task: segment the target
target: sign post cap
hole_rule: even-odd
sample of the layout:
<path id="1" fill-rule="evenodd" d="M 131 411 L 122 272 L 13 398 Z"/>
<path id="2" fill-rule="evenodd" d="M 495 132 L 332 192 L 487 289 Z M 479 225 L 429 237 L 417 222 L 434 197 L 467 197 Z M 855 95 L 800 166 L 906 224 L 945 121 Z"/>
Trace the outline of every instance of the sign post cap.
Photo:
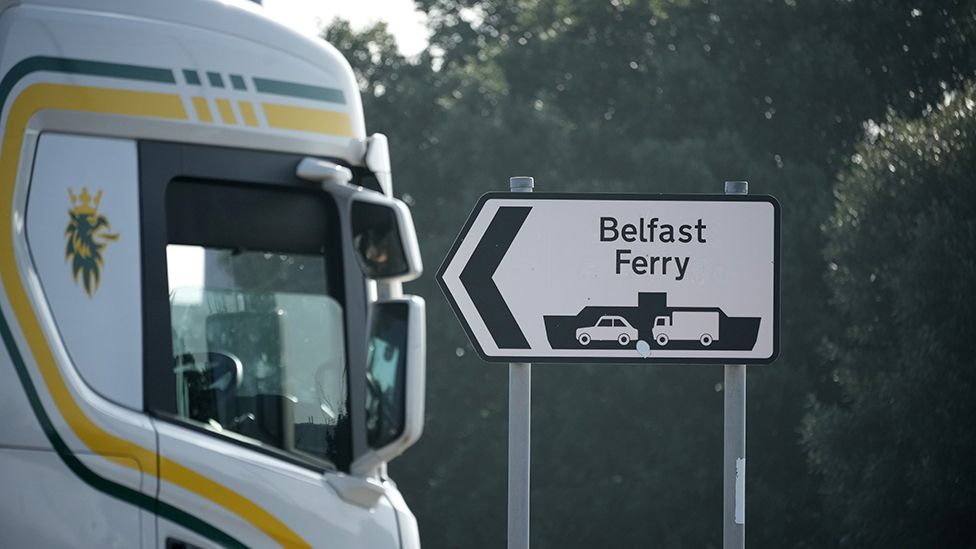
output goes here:
<path id="1" fill-rule="evenodd" d="M 534 187 L 534 178 L 527 176 L 514 176 L 510 178 L 510 189 L 513 191 L 531 191 Z"/>
<path id="2" fill-rule="evenodd" d="M 725 181 L 724 186 L 725 194 L 748 194 L 748 181 Z"/>

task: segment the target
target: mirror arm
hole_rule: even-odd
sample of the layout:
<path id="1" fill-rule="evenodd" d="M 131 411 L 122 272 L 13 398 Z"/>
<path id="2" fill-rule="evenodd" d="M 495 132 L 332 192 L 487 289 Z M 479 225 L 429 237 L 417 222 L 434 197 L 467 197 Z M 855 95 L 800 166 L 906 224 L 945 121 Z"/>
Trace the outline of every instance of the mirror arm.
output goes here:
<path id="1" fill-rule="evenodd" d="M 344 501 L 368 509 L 374 507 L 381 497 L 386 493 L 384 488 L 378 480 L 369 477 L 363 478 L 353 477 L 339 473 L 327 475 L 327 482 Z"/>
<path id="2" fill-rule="evenodd" d="M 365 163 L 368 169 L 373 173 L 380 185 L 385 195 L 393 199 L 391 165 L 389 151 L 388 139 L 383 133 L 374 133 L 367 140 L 367 149 L 365 157 Z"/>
<path id="3" fill-rule="evenodd" d="M 399 298 L 403 296 L 402 287 L 402 283 L 398 281 L 392 282 L 376 281 L 377 296 L 378 300 L 390 300 Z"/>
<path id="4" fill-rule="evenodd" d="M 385 456 L 381 456 L 378 452 L 372 449 L 368 449 L 367 451 L 353 461 L 350 465 L 350 473 L 361 478 L 368 478 L 374 474 L 378 467 L 386 462 Z"/>
<path id="5" fill-rule="evenodd" d="M 324 160 L 308 157 L 306 157 L 301 160 L 296 169 L 296 174 L 299 178 L 315 182 L 332 182 L 346 185 L 350 184 L 353 178 L 352 172 L 349 168 Z"/>

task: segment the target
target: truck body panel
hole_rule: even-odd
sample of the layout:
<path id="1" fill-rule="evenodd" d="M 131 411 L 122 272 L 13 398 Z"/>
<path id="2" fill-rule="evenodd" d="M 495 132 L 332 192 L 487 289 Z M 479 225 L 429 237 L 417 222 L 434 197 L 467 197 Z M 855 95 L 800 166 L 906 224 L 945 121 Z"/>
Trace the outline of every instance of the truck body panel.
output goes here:
<path id="1" fill-rule="evenodd" d="M 373 506 L 352 503 L 331 486 L 330 479 L 350 476 L 340 468 L 313 465 L 294 450 L 281 451 L 243 435 L 158 412 L 153 406 L 152 353 L 172 337 L 169 328 L 151 331 L 146 304 L 150 290 L 166 283 L 166 269 L 146 262 L 164 251 L 144 247 L 154 232 L 167 247 L 165 220 L 145 218 L 145 178 L 163 165 L 178 166 L 165 186 L 209 163 L 222 170 L 232 162 L 256 174 L 252 179 L 213 175 L 225 185 L 302 190 L 291 160 L 310 154 L 364 172 L 367 147 L 364 118 L 356 81 L 348 63 L 331 45 L 299 35 L 265 18 L 251 2 L 191 0 L 152 2 L 0 1 L 0 413 L 0 477 L 7 488 L 0 509 L 0 546 L 166 547 L 171 541 L 202 547 L 417 547 L 416 522 L 391 481 L 378 474 L 353 480 L 381 490 Z M 363 403 L 366 315 L 376 287 L 358 269 L 353 250 L 344 240 L 333 256 L 341 266 L 335 289 L 344 307 L 344 393 L 350 404 Z M 351 423 L 346 440 L 347 461 L 366 451 L 365 427 Z M 164 149 L 178 151 L 165 159 L 145 152 Z M 348 199 L 335 197 L 336 209 L 344 213 Z"/>

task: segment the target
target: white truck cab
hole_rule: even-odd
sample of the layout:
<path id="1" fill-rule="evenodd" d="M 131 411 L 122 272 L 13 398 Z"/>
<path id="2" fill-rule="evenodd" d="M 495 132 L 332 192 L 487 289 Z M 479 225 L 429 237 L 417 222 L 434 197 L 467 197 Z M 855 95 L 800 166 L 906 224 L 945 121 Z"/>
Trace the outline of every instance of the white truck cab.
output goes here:
<path id="1" fill-rule="evenodd" d="M 407 206 L 394 199 L 386 138 L 367 135 L 358 90 L 350 65 L 329 44 L 297 34 L 263 17 L 260 6 L 244 1 L 0 0 L 0 418 L 0 547 L 131 547 L 179 549 L 226 547 L 419 548 L 417 523 L 386 471 L 386 464 L 418 439 L 424 422 L 424 301 L 402 294 L 400 284 L 419 275 L 423 266 Z"/>

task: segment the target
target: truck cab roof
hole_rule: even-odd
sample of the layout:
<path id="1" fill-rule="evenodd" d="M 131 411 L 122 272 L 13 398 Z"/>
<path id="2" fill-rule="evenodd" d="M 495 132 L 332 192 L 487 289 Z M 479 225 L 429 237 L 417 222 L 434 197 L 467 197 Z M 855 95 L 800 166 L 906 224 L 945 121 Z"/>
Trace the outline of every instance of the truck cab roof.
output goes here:
<path id="1" fill-rule="evenodd" d="M 135 2 L 120 0 L 0 0 L 1 67 L 5 71 L 20 61 L 42 57 L 132 65 L 172 71 L 174 82 L 182 90 L 188 111 L 194 110 L 189 98 L 196 96 L 209 103 L 212 116 L 190 117 L 189 123 L 207 127 L 209 131 L 196 133 L 203 139 L 210 135 L 210 144 L 223 144 L 230 131 L 218 136 L 212 132 L 215 126 L 252 133 L 251 137 L 242 134 L 233 144 L 254 143 L 254 148 L 300 150 L 340 159 L 352 165 L 362 165 L 365 152 L 365 125 L 358 85 L 349 62 L 328 42 L 301 34 L 267 17 L 261 6 L 245 0 L 170 0 L 166 2 Z M 256 123 L 243 125 L 238 113 L 236 126 L 218 115 L 219 100 L 236 104 L 239 100 L 251 101 L 257 113 Z M 288 129 L 268 123 L 261 109 L 265 100 L 292 110 Z M 299 130 L 295 132 L 277 132 L 279 136 L 305 141 L 305 145 L 277 144 L 253 139 L 254 131 L 266 135 L 269 128 Z M 319 118 L 295 114 L 309 108 L 320 113 Z"/>
<path id="2" fill-rule="evenodd" d="M 318 40 L 300 33 L 268 17 L 261 5 L 248 0 L 169 0 L 165 2 L 146 2 L 119 0 L 87 0 L 83 3 L 76 0 L 0 0 L 0 13 L 14 6 L 30 6 L 60 8 L 142 18 L 157 21 L 165 21 L 219 32 L 263 43 L 314 63 L 321 63 L 323 54 L 332 62 L 348 66 L 347 62 L 336 49 L 323 40 Z"/>

